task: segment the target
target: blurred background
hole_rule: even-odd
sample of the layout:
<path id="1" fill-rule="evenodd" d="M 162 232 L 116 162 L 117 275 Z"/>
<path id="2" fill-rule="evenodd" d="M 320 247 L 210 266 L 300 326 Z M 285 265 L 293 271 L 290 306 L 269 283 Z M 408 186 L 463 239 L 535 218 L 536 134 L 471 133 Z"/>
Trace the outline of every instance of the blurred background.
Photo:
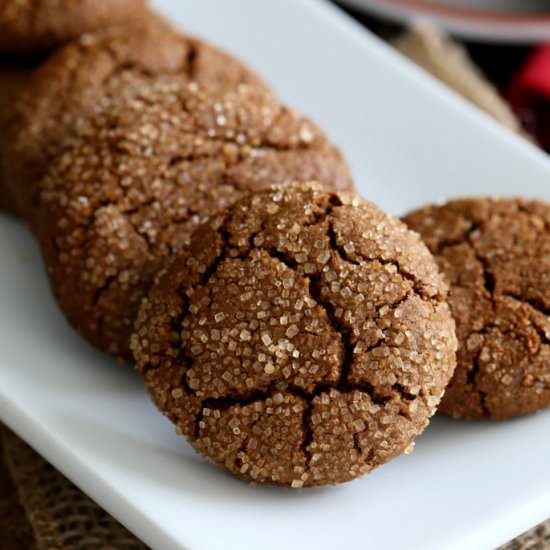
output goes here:
<path id="1" fill-rule="evenodd" d="M 337 3 L 371 30 L 392 43 L 418 64 L 505 125 L 522 134 L 550 152 L 550 0 L 341 0 Z"/>

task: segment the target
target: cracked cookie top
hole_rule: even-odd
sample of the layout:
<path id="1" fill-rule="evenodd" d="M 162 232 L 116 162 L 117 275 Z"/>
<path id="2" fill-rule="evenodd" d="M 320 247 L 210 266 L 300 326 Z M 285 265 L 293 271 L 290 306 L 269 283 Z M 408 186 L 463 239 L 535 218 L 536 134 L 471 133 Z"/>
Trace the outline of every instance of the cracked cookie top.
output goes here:
<path id="1" fill-rule="evenodd" d="M 318 179 L 330 189 L 350 189 L 352 185 L 348 170 L 340 154 L 314 124 L 283 106 L 264 88 L 241 84 L 230 92 L 183 81 L 142 86 L 131 95 L 118 99 L 84 124 L 74 142 L 66 147 L 43 182 L 39 238 L 52 286 L 62 309 L 73 326 L 93 344 L 110 353 L 130 359 L 129 338 L 139 303 L 159 268 L 164 266 L 169 256 L 187 242 L 192 231 L 211 214 L 233 202 L 245 192 L 297 177 Z"/>
<path id="2" fill-rule="evenodd" d="M 111 24 L 121 23 L 144 12 L 144 0 L 2 0 L 0 7 L 0 52 L 34 57 L 39 56 L 56 47 L 78 37 L 83 33 L 97 30 Z"/>
<path id="3" fill-rule="evenodd" d="M 147 18 L 142 18 L 129 24 L 110 28 L 94 34 L 87 34 L 53 54 L 33 75 L 20 94 L 4 124 L 6 145 L 3 154 L 7 160 L 4 164 L 2 183 L 12 194 L 18 211 L 35 228 L 38 214 L 40 183 L 49 165 L 59 153 L 63 142 L 74 137 L 80 120 L 103 108 L 110 100 L 126 93 L 133 87 L 160 80 L 181 79 L 231 89 L 242 83 L 259 83 L 258 79 L 238 61 L 208 44 L 179 34 L 158 17 L 152 14 Z"/>
<path id="4" fill-rule="evenodd" d="M 434 261 L 424 244 L 401 223 L 360 198 L 327 191 L 313 183 L 291 183 L 245 197 L 198 228 L 187 248 L 161 273 L 140 309 L 132 342 L 135 360 L 156 405 L 206 458 L 240 476 L 257 482 L 297 487 L 337 483 L 351 480 L 404 452 L 428 423 L 454 370 L 456 342 L 452 318 L 445 299 L 446 289 Z"/>
<path id="5" fill-rule="evenodd" d="M 436 258 L 450 285 L 449 303 L 456 321 L 459 344 L 456 372 L 446 392 L 439 412 L 456 417 L 502 419 L 531 413 L 550 405 L 550 205 L 535 201 L 504 199 L 475 198 L 452 201 L 442 206 L 430 206 L 409 214 L 403 219 L 411 228 L 419 232 Z"/>

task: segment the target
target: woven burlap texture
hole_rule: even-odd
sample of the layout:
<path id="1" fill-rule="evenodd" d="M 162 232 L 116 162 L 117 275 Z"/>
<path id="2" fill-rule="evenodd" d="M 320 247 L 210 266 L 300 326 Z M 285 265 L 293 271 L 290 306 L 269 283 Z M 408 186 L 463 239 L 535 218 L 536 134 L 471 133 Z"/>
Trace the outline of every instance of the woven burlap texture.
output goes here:
<path id="1" fill-rule="evenodd" d="M 497 550 L 546 550 L 550 549 L 550 520 L 527 532 L 516 539 L 502 546 Z"/>
<path id="2" fill-rule="evenodd" d="M 0 524 L 0 549 L 5 550 L 75 550 L 141 550 L 147 547 L 143 544 L 15 435 L 0 426 L 2 433 L 4 460 L 18 492 L 19 499 L 10 485 L 5 481 L 4 494 L 0 493 L 0 516 L 4 520 Z M 508 108 L 491 85 L 486 82 L 467 56 L 465 50 L 428 25 L 423 25 L 402 36 L 396 44 L 401 51 L 435 76 L 509 128 L 518 131 L 519 125 Z M 550 524 L 550 520 L 503 546 L 498 550 L 550 550 Z M 34 534 L 35 543 L 31 542 Z"/>
<path id="3" fill-rule="evenodd" d="M 5 463 L 18 490 L 19 498 L 34 532 L 37 548 L 45 550 L 93 550 L 97 549 L 140 550 L 147 548 L 121 525 L 69 481 L 13 433 L 3 427 L 2 438 Z"/>
<path id="4" fill-rule="evenodd" d="M 25 550 L 30 549 L 35 550 L 34 537 L 31 526 L 20 503 L 17 490 L 4 464 L 2 438 L 0 433 L 0 547 L 4 550 Z"/>

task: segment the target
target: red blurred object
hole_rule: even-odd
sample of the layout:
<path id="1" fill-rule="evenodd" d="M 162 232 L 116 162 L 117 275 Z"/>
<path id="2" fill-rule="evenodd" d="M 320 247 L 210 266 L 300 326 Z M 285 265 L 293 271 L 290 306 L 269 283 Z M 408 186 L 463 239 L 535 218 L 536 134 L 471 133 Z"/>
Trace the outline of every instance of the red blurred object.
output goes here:
<path id="1" fill-rule="evenodd" d="M 505 95 L 510 104 L 529 132 L 533 134 L 538 142 L 545 150 L 550 151 L 550 44 L 546 44 L 535 49 L 529 56 L 509 85 Z"/>

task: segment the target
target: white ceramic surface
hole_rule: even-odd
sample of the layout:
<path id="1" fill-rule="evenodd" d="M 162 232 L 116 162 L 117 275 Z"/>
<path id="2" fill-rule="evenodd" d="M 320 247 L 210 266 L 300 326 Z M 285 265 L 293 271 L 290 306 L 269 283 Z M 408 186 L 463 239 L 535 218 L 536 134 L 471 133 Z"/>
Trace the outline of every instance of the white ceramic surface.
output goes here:
<path id="1" fill-rule="evenodd" d="M 547 0 L 336 0 L 350 6 L 396 22 L 403 23 L 418 19 L 430 19 L 438 25 L 459 37 L 481 42 L 526 43 L 536 43 L 550 40 L 550 6 Z"/>
<path id="2" fill-rule="evenodd" d="M 293 491 L 249 486 L 206 464 L 152 407 L 134 371 L 93 350 L 68 328 L 51 297 L 35 243 L 19 221 L 0 215 L 0 418 L 92 497 L 153 548 L 165 550 L 300 549 L 492 549 L 550 515 L 550 412 L 504 424 L 473 424 L 437 419 L 420 439 L 413 455 L 402 457 L 357 482 L 334 488 Z M 395 213 L 444 197 L 481 193 L 550 197 L 550 161 L 533 147 L 499 127 L 412 66 L 333 7 L 316 0 L 279 0 L 270 3 L 253 0 L 157 0 L 156 4 L 177 23 L 232 50 L 263 74 L 285 100 L 314 117 L 345 150 L 364 194 Z"/>

